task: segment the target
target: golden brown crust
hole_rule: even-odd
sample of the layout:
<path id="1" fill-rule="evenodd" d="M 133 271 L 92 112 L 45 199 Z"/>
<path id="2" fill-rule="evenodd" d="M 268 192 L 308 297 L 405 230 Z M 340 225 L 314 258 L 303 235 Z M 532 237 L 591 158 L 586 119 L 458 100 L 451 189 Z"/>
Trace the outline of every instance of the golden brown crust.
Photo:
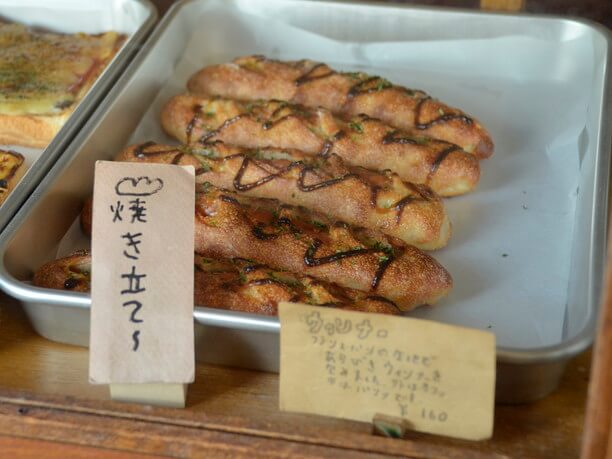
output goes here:
<path id="1" fill-rule="evenodd" d="M 17 184 L 25 171 L 23 166 L 24 158 L 20 153 L 8 150 L 0 150 L 0 204 L 2 204 Z"/>
<path id="2" fill-rule="evenodd" d="M 425 187 L 402 182 L 397 175 L 390 172 L 378 173 L 361 168 L 348 166 L 336 155 L 314 158 L 296 150 L 261 149 L 253 150 L 216 143 L 192 148 L 178 147 L 149 143 L 128 147 L 116 157 L 118 161 L 149 162 L 184 165 L 193 165 L 196 169 L 196 183 L 209 182 L 218 187 L 237 191 L 249 196 L 278 199 L 285 203 L 309 208 L 350 224 L 376 229 L 422 249 L 434 249 L 443 246 L 450 236 L 450 225 L 441 200 Z"/>
<path id="3" fill-rule="evenodd" d="M 241 259 L 227 260 L 208 259 L 196 256 L 194 283 L 194 301 L 196 305 L 236 311 L 269 315 L 276 315 L 278 303 L 282 301 L 297 301 L 309 304 L 385 314 L 399 314 L 400 310 L 390 301 L 380 297 L 370 296 L 362 292 L 346 289 L 307 277 L 279 271 Z M 90 291 L 91 275 L 91 259 L 88 251 L 81 251 L 66 257 L 47 263 L 35 273 L 34 284 L 39 287 L 84 292 Z"/>
<path id="4" fill-rule="evenodd" d="M 199 191 L 196 197 L 194 250 L 202 256 L 217 259 L 246 258 L 282 270 L 314 277 L 347 288 L 355 289 L 392 300 L 403 312 L 423 304 L 432 304 L 448 294 L 452 286 L 452 277 L 435 259 L 416 248 L 374 231 L 363 228 L 354 228 L 305 209 L 281 204 L 275 200 L 245 197 L 226 190 L 221 190 L 208 183 L 199 186 Z"/>
<path id="5" fill-rule="evenodd" d="M 0 114 L 0 144 L 9 145 L 19 145 L 37 148 L 45 148 L 61 128 L 71 113 L 66 113 L 61 115 L 51 116 L 29 115 L 4 115 Z"/>
<path id="6" fill-rule="evenodd" d="M 440 196 L 451 196 L 465 193 L 473 189 L 479 180 L 480 170 L 478 160 L 455 145 L 446 142 L 415 135 L 392 128 L 378 120 L 362 115 L 347 122 L 335 117 L 325 109 L 310 109 L 278 101 L 243 103 L 234 100 L 180 95 L 171 99 L 161 112 L 162 125 L 167 133 L 184 143 L 201 144 L 219 140 L 227 143 L 252 148 L 276 147 L 301 150 L 312 155 L 323 155 L 336 154 L 350 164 L 376 170 L 392 170 L 404 181 L 430 186 Z"/>
<path id="7" fill-rule="evenodd" d="M 74 291 L 81 292 L 86 292 L 90 291 L 91 260 L 89 252 L 84 250 L 75 252 L 69 256 L 50 262 L 44 265 L 35 272 L 33 280 L 34 285 L 39 287 Z"/>
<path id="8" fill-rule="evenodd" d="M 196 257 L 195 288 L 195 304 L 224 309 L 270 315 L 277 315 L 278 302 L 289 301 L 321 306 L 397 315 L 401 312 L 394 303 L 381 297 L 372 296 L 360 291 L 344 288 L 306 276 L 300 276 L 284 271 L 275 270 L 265 265 L 258 264 L 245 259 L 217 260 L 208 258 Z"/>
<path id="9" fill-rule="evenodd" d="M 335 71 L 324 64 L 307 60 L 285 62 L 268 59 L 262 56 L 246 56 L 235 59 L 232 63 L 209 66 L 194 74 L 188 82 L 189 91 L 201 95 L 216 95 L 243 100 L 274 99 L 285 100 L 311 107 L 324 107 L 344 116 L 355 116 L 363 113 L 382 120 L 392 126 L 403 129 L 415 129 L 425 135 L 456 144 L 480 158 L 491 157 L 494 147 L 490 135 L 478 121 L 455 108 L 450 107 L 420 91 L 393 85 L 385 79 L 368 75 L 362 72 L 344 73 Z"/>
<path id="10" fill-rule="evenodd" d="M 447 294 L 452 285 L 452 280 L 447 271 L 430 256 L 412 246 L 404 245 L 369 230 L 352 228 L 340 223 L 334 223 L 322 215 L 314 214 L 270 200 L 251 198 L 219 190 L 208 184 L 196 198 L 195 251 L 201 255 L 214 258 L 245 257 L 284 270 L 308 275 L 349 288 L 380 295 L 393 301 L 404 311 L 425 303 L 432 304 Z"/>

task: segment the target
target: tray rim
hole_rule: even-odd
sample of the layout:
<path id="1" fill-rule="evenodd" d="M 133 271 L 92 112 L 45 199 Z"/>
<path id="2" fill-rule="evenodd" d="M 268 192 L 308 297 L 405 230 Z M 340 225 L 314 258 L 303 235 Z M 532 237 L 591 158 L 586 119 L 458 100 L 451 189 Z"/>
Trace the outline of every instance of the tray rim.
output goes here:
<path id="1" fill-rule="evenodd" d="M 602 290 L 606 248 L 609 179 L 612 127 L 608 122 L 612 113 L 612 87 L 609 67 L 612 56 L 612 32 L 602 25 L 589 19 L 522 13 L 503 13 L 439 7 L 418 6 L 403 4 L 382 4 L 364 0 L 345 2 L 338 0 L 315 0 L 311 2 L 366 6 L 384 9 L 395 8 L 447 12 L 453 14 L 466 14 L 480 16 L 527 18 L 575 22 L 594 30 L 605 40 L 607 49 L 603 78 L 603 96 L 601 109 L 599 137 L 595 162 L 596 172 L 593 185 L 595 189 L 592 214 L 593 227 L 589 235 L 589 268 L 591 272 L 600 272 L 601 276 L 589 276 L 590 281 L 595 284 L 589 291 L 598 298 L 592 308 L 592 313 L 580 331 L 575 336 L 552 345 L 521 349 L 501 346 L 497 347 L 497 363 L 528 365 L 535 365 L 564 361 L 583 351 L 593 342 Z M 103 117 L 111 103 L 137 70 L 171 22 L 184 6 L 197 2 L 206 3 L 208 0 L 182 0 L 173 4 L 160 21 L 96 110 L 92 114 L 49 172 L 39 184 L 0 236 L 0 253 L 4 254 L 14 234 L 19 228 L 40 196 L 44 193 L 58 174 L 65 168 L 76 153 L 80 144 L 91 132 L 96 123 Z M 90 296 L 84 293 L 66 292 L 35 287 L 14 278 L 7 270 L 3 258 L 0 262 L 0 288 L 19 300 L 80 309 L 89 309 L 91 302 Z M 280 333 L 279 318 L 196 306 L 194 310 L 194 318 L 199 324 L 221 327 L 275 333 Z M 284 0 L 288 3 L 303 3 L 305 0 Z M 595 237 L 597 228 L 601 228 L 603 237 Z"/>

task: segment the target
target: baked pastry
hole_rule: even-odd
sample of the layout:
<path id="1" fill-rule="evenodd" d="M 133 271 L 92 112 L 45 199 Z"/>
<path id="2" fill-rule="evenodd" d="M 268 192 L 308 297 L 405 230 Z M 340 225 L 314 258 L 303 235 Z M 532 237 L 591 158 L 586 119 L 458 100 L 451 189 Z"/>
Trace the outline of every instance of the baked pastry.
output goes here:
<path id="1" fill-rule="evenodd" d="M 34 31 L 23 25 L 6 23 L 0 23 L 0 144 L 11 144 L 38 147 L 45 147 L 58 131 L 124 41 L 125 36 L 112 32 L 94 35 L 79 34 L 68 34 Z"/>
<path id="2" fill-rule="evenodd" d="M 379 173 L 359 167 L 346 165 L 335 153 L 324 157 L 314 157 L 295 150 L 265 149 L 250 150 L 217 142 L 193 147 L 176 147 L 149 142 L 141 145 L 130 146 L 116 157 L 117 161 L 149 162 L 184 165 L 194 165 L 197 183 L 209 182 L 216 186 L 256 197 L 273 198 L 292 205 L 301 205 L 353 225 L 376 229 L 422 249 L 434 249 L 445 245 L 450 235 L 450 225 L 441 200 L 426 187 L 401 181 L 397 175 L 389 171 Z"/>
<path id="3" fill-rule="evenodd" d="M 283 205 L 274 200 L 247 197 L 219 189 L 209 184 L 203 184 L 196 198 L 195 233 L 195 252 L 213 258 L 246 258 L 283 270 L 312 276 L 345 287 L 359 290 L 390 299 L 404 311 L 425 303 L 431 304 L 447 294 L 452 286 L 452 279 L 446 270 L 430 256 L 414 247 L 364 228 L 355 228 L 301 208 Z"/>
<path id="4" fill-rule="evenodd" d="M 452 287 L 452 279 L 449 273 L 432 257 L 413 246 L 407 245 L 396 239 L 365 228 L 356 228 L 303 208 L 281 204 L 276 200 L 248 197 L 218 188 L 207 182 L 198 186 L 195 214 L 195 252 L 201 256 L 217 259 L 245 258 L 277 269 L 314 277 L 344 287 L 358 290 L 393 301 L 403 312 L 423 304 L 432 304 L 448 294 Z M 87 234 L 91 234 L 91 199 L 84 206 L 81 222 Z"/>
<path id="5" fill-rule="evenodd" d="M 325 64 L 307 60 L 285 62 L 269 59 L 262 56 L 247 56 L 238 58 L 231 63 L 209 66 L 196 73 L 188 82 L 188 91 L 201 95 L 216 95 L 243 100 L 274 99 L 285 100 L 311 107 L 324 107 L 340 115 L 352 117 L 363 113 L 379 119 L 396 128 L 414 130 L 431 137 L 448 141 L 481 158 L 492 156 L 494 146 L 490 136 L 483 126 L 474 118 L 431 97 L 424 92 L 394 85 L 386 79 L 361 72 L 337 72 Z"/>
<path id="6" fill-rule="evenodd" d="M 277 200 L 248 197 L 218 188 L 207 182 L 198 186 L 195 214 L 195 252 L 201 256 L 217 259 L 245 258 L 277 269 L 314 277 L 347 288 L 355 289 L 391 300 L 404 312 L 422 304 L 432 304 L 449 293 L 452 286 L 452 277 L 435 259 L 415 247 L 407 245 L 396 239 L 365 228 L 356 228 L 303 208 L 280 204 Z M 87 200 L 82 213 L 81 223 L 87 234 L 91 234 L 91 200 Z"/>
<path id="7" fill-rule="evenodd" d="M 282 301 L 292 301 L 315 305 L 386 314 L 397 314 L 401 312 L 394 303 L 387 299 L 320 281 L 307 276 L 299 276 L 287 272 L 274 270 L 264 265 L 254 263 L 243 259 L 219 260 L 195 256 L 194 301 L 197 305 L 229 310 L 269 315 L 276 315 L 278 303 Z M 38 287 L 85 292 L 90 291 L 91 275 L 91 259 L 88 251 L 79 251 L 69 256 L 47 263 L 35 273 L 33 283 Z"/>
<path id="8" fill-rule="evenodd" d="M 279 101 L 261 101 L 246 103 L 228 99 L 199 97 L 190 95 L 178 95 L 171 99 L 161 111 L 162 125 L 167 133 L 184 143 L 191 144 L 203 144 L 219 140 L 227 143 L 252 148 L 275 147 L 301 150 L 308 154 L 326 156 L 334 153 L 350 164 L 374 170 L 393 170 L 403 180 L 414 183 L 427 185 L 441 196 L 450 196 L 465 193 L 473 189 L 479 180 L 479 163 L 475 156 L 467 153 L 454 144 L 421 136 L 416 136 L 391 127 L 376 119 L 361 115 L 347 121 L 339 119 L 323 108 L 311 109 Z"/>
<path id="9" fill-rule="evenodd" d="M 19 153 L 8 150 L 0 150 L 0 205 L 4 202 L 23 174 L 24 170 L 23 164 L 24 162 L 24 157 Z"/>
<path id="10" fill-rule="evenodd" d="M 55 260 L 44 265 L 35 272 L 33 279 L 33 284 L 38 287 L 67 290 L 79 292 L 89 292 L 91 287 L 90 283 L 91 279 L 91 257 L 89 251 L 85 250 L 79 250 L 66 257 Z"/>

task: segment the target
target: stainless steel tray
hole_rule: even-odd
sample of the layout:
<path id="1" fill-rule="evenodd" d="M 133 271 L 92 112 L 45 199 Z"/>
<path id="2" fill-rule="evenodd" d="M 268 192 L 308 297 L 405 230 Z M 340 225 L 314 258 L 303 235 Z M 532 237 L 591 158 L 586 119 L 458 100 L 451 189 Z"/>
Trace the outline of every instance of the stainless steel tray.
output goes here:
<path id="1" fill-rule="evenodd" d="M 575 172 L 581 190 L 575 197 L 575 220 L 567 262 L 571 264 L 569 285 L 559 285 L 565 300 L 559 311 L 564 320 L 559 339 L 553 344 L 528 348 L 498 346 L 497 401 L 515 403 L 539 399 L 555 389 L 568 359 L 585 349 L 592 341 L 602 285 L 607 215 L 608 175 L 610 160 L 610 97 L 606 90 L 610 50 L 608 33 L 588 23 L 564 19 L 489 14 L 392 6 L 294 0 L 250 1 L 234 0 L 223 3 L 226 7 L 263 18 L 270 18 L 281 27 L 291 26 L 332 39 L 341 38 L 361 42 L 479 39 L 528 35 L 552 44 L 577 34 L 588 39 L 594 58 L 593 77 L 584 89 L 588 107 L 579 145 L 568 149 L 581 157 Z M 21 301 L 37 332 L 51 340 L 87 346 L 90 298 L 84 294 L 52 291 L 32 287 L 28 282 L 36 268 L 57 256 L 59 242 L 77 217 L 82 201 L 91 194 L 95 160 L 111 158 L 132 139 L 148 131 L 140 122 L 157 109 L 157 100 L 167 88 L 167 83 L 183 63 L 193 31 L 207 32 L 202 15 L 221 1 L 183 1 L 172 8 L 101 105 L 40 184 L 0 237 L 0 250 L 3 256 L 0 266 L 0 288 Z M 195 311 L 197 360 L 271 371 L 278 371 L 278 342 L 279 324 L 277 319 L 197 307 Z M 211 27 L 208 45 L 219 54 L 212 59 L 226 59 L 228 54 L 246 52 L 231 39 L 236 29 L 218 21 L 218 28 Z M 283 39 L 275 49 L 262 46 L 253 32 L 249 50 L 282 55 Z M 511 313 L 514 305 L 501 299 L 490 308 Z M 502 121 L 504 114 L 497 114 L 496 130 L 504 137 Z M 249 21 L 243 21 L 243 32 L 250 34 Z M 478 192 L 482 195 L 495 192 L 485 187 Z M 567 64 L 566 56 L 558 55 L 561 62 Z"/>
<path id="2" fill-rule="evenodd" d="M 148 0 L 121 0 L 116 2 L 67 0 L 55 2 L 51 8 L 42 0 L 1 0 L 0 5 L 0 15 L 3 19 L 29 25 L 46 28 L 59 32 L 74 33 L 78 32 L 99 33 L 103 31 L 99 26 L 107 24 L 109 30 L 115 30 L 127 34 L 127 40 L 112 61 L 78 105 L 65 124 L 51 142 L 43 149 L 26 148 L 18 146 L 10 148 L 23 154 L 26 158 L 27 171 L 0 208 L 0 231 L 5 226 L 66 147 L 95 108 L 150 32 L 157 20 L 157 11 Z"/>

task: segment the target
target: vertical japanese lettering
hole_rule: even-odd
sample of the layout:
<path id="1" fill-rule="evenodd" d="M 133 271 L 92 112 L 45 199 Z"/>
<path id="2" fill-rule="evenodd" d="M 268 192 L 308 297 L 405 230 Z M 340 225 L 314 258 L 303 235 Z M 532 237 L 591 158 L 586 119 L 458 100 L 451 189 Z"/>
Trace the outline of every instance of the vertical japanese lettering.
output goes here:
<path id="1" fill-rule="evenodd" d="M 121 249 L 123 256 L 128 262 L 120 274 L 123 287 L 120 291 L 121 296 L 126 298 L 121 307 L 129 311 L 127 319 L 134 327 L 132 333 L 132 351 L 138 351 L 140 344 L 142 330 L 139 325 L 145 323 L 144 315 L 145 305 L 141 302 L 140 294 L 146 291 L 146 281 L 147 275 L 143 268 L 138 264 L 144 245 L 146 229 L 149 219 L 146 197 L 162 191 L 164 184 L 162 179 L 145 176 L 139 177 L 125 177 L 119 180 L 114 187 L 115 193 L 118 198 L 115 203 L 110 205 L 110 210 L 112 217 L 112 223 L 129 225 L 130 229 L 120 234 L 120 240 L 118 245 Z"/>

